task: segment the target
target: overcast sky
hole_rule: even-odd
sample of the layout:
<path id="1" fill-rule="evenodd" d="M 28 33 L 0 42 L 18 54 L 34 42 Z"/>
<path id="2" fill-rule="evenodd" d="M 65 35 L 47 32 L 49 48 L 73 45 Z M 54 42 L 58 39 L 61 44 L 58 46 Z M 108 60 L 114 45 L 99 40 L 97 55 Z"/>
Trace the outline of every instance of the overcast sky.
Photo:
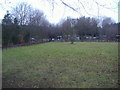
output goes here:
<path id="1" fill-rule="evenodd" d="M 49 22 L 53 23 L 57 23 L 62 19 L 67 17 L 68 16 L 72 17 L 73 18 L 77 18 L 83 16 L 90 17 L 94 17 L 99 18 L 103 16 L 111 17 L 115 22 L 118 22 L 118 1 L 120 0 L 79 0 L 83 3 L 82 4 L 77 2 L 79 1 L 77 0 L 62 0 L 66 3 L 76 9 L 77 9 L 78 12 L 76 12 L 62 4 L 60 0 L 0 0 L 0 19 L 2 19 L 7 10 L 11 10 L 13 8 L 21 2 L 27 2 L 27 3 L 32 5 L 35 8 L 37 8 L 43 11 L 46 17 L 49 21 Z M 54 4 L 54 10 L 53 8 L 52 1 L 56 2 Z M 94 2 L 98 2 L 99 3 L 98 7 L 97 4 Z"/>

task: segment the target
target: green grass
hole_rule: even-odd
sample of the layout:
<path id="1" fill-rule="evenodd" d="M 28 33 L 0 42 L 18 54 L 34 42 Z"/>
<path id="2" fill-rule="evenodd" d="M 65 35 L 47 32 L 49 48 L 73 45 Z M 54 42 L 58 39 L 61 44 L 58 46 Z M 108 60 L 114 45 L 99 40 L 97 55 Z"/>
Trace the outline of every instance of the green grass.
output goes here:
<path id="1" fill-rule="evenodd" d="M 42 88 L 46 87 L 53 88 L 117 88 L 118 86 L 118 43 L 92 42 L 77 42 L 73 45 L 69 43 L 59 43 L 52 42 L 54 43 L 47 43 L 38 45 L 21 47 L 4 50 L 3 50 L 2 54 L 3 58 L 3 87 L 25 87 Z"/>

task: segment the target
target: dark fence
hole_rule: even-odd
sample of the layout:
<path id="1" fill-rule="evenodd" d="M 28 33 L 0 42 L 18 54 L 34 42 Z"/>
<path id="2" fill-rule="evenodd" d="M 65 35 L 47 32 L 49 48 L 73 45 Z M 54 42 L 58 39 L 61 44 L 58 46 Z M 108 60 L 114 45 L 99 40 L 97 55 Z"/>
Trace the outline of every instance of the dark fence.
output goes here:
<path id="1" fill-rule="evenodd" d="M 39 44 L 48 43 L 50 41 L 44 41 L 40 42 L 35 42 L 25 43 L 13 45 L 6 46 L 2 46 L 2 49 L 14 48 L 19 47 L 26 46 L 30 46 Z"/>
<path id="2" fill-rule="evenodd" d="M 52 41 L 45 41 L 33 42 L 25 43 L 13 45 L 5 46 L 7 47 L 3 46 L 2 45 L 2 49 L 14 48 L 19 47 L 26 46 L 30 46 L 40 44 L 51 42 L 72 42 L 69 40 L 60 40 L 62 41 L 58 40 L 54 40 Z M 76 40 L 78 41 L 75 40 L 74 42 L 120 42 L 120 39 L 96 39 L 92 40 L 84 39 L 82 40 Z"/>

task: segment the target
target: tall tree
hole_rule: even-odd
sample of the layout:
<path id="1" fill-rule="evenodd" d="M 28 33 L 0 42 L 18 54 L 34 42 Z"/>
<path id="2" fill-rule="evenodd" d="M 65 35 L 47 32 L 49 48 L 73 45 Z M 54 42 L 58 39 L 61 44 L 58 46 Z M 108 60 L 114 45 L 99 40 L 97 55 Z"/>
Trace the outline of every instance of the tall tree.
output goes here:
<path id="1" fill-rule="evenodd" d="M 12 38 L 13 32 L 12 33 L 13 28 L 12 24 L 14 24 L 12 22 L 11 15 L 7 10 L 7 14 L 5 15 L 3 20 L 2 21 L 2 37 L 3 41 L 2 42 L 3 46 L 6 46 L 12 42 Z"/>
<path id="2" fill-rule="evenodd" d="M 18 21 L 19 21 L 19 25 L 25 25 L 29 23 L 29 15 L 32 9 L 31 5 L 28 4 L 24 2 L 21 3 L 14 8 L 13 7 L 13 11 L 12 12 L 15 17 L 17 17 Z"/>
<path id="3" fill-rule="evenodd" d="M 7 25 L 11 25 L 12 23 L 11 15 L 8 10 L 6 16 L 5 14 L 3 21 L 2 19 L 2 24 Z"/>

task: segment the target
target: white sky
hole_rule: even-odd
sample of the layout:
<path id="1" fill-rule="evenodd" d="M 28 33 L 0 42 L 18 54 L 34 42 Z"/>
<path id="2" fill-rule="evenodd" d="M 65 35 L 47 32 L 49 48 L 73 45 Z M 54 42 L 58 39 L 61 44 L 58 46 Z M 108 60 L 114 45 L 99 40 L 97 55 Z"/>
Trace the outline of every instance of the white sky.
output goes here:
<path id="1" fill-rule="evenodd" d="M 6 13 L 7 10 L 10 10 L 15 7 L 18 3 L 23 2 L 28 2 L 28 4 L 30 4 L 35 8 L 37 8 L 43 11 L 45 15 L 49 22 L 53 23 L 57 23 L 62 19 L 67 17 L 68 16 L 75 18 L 77 18 L 83 16 L 90 17 L 94 17 L 98 18 L 98 16 L 105 16 L 110 17 L 114 20 L 116 21 L 114 22 L 118 22 L 118 1 L 120 0 L 79 0 L 83 3 L 82 4 L 77 2 L 79 1 L 77 0 L 62 0 L 69 5 L 70 5 L 75 8 L 78 8 L 78 13 L 69 8 L 62 4 L 60 0 L 53 0 L 57 3 L 55 4 L 54 5 L 54 9 L 52 13 L 52 8 L 53 8 L 51 4 L 52 2 L 52 0 L 0 0 L 0 19 L 2 19 Z M 97 1 L 100 5 L 104 5 L 106 7 L 108 8 L 103 8 L 104 7 L 99 6 L 99 15 L 98 12 L 98 7 L 96 3 L 92 1 Z M 81 5 L 83 4 L 84 6 Z M 106 9 L 109 8 L 111 9 Z"/>

